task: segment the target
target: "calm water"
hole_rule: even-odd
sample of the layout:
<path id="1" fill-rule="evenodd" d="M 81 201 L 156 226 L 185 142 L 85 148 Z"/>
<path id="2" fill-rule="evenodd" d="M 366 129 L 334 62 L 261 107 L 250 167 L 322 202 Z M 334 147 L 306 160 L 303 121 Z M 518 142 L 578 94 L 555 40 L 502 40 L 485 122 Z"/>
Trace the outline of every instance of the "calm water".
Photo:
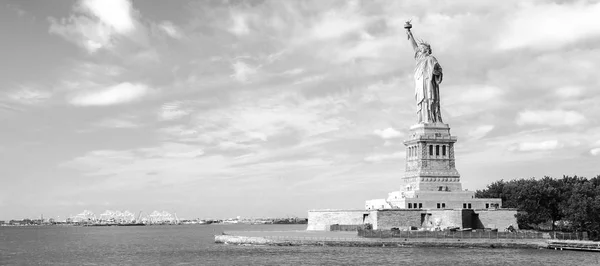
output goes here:
<path id="1" fill-rule="evenodd" d="M 110 264 L 133 265 L 289 265 L 460 265 L 600 265 L 600 253 L 593 253 L 570 251 L 502 249 L 412 248 L 360 248 L 338 247 L 294 247 L 240 246 L 213 244 L 213 235 L 223 231 L 250 230 L 298 230 L 306 228 L 301 225 L 192 225 L 188 226 L 106 227 L 0 227 L 0 265 L 105 265 Z"/>

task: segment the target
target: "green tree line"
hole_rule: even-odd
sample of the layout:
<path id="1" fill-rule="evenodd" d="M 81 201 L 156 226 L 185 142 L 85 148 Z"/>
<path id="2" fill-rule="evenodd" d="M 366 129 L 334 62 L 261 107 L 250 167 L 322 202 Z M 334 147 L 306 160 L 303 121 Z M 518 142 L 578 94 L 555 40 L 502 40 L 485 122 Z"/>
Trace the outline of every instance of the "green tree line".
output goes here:
<path id="1" fill-rule="evenodd" d="M 560 180 L 549 176 L 539 179 L 517 179 L 508 181 L 500 180 L 488 185 L 486 189 L 476 191 L 476 198 L 501 198 L 503 208 L 518 208 L 517 220 L 519 227 L 523 229 L 542 229 L 541 225 L 551 223 L 551 230 L 587 231 L 597 236 L 600 231 L 600 175 L 593 178 L 563 176 Z"/>

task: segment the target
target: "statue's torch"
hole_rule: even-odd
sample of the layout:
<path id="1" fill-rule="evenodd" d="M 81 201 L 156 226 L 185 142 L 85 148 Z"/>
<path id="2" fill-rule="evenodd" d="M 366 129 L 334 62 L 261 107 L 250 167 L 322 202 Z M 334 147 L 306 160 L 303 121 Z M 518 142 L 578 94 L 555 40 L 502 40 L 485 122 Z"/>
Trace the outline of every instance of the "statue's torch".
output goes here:
<path id="1" fill-rule="evenodd" d="M 407 38 L 410 39 L 410 30 L 412 27 L 411 20 L 407 21 L 406 20 L 404 27 L 407 31 Z"/>

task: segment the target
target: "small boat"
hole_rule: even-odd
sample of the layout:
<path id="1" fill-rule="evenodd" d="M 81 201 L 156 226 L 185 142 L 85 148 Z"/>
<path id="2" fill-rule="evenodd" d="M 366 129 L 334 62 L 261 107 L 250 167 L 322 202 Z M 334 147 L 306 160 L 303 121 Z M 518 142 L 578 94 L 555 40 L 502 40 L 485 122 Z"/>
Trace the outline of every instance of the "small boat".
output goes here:
<path id="1" fill-rule="evenodd" d="M 141 223 L 125 223 L 121 224 L 117 224 L 117 226 L 144 226 L 147 224 Z"/>

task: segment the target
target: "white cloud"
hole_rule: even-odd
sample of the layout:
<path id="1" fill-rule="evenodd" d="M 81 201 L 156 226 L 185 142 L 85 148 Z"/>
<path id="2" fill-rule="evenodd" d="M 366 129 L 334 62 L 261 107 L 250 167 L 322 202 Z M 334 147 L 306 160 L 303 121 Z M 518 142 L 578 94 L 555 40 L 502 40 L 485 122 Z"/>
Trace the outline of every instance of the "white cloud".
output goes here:
<path id="1" fill-rule="evenodd" d="M 16 107 L 5 103 L 0 102 L 0 111 L 7 110 L 13 112 L 19 112 L 24 111 L 23 109 L 19 108 Z"/>
<path id="2" fill-rule="evenodd" d="M 67 40 L 81 46 L 90 53 L 94 53 L 101 48 L 110 48 L 113 46 L 112 39 L 113 32 L 108 26 L 98 23 L 87 17 L 77 17 L 73 16 L 68 19 L 62 19 L 61 21 L 51 18 L 49 19 L 51 24 L 49 31 L 51 33 L 60 35 Z"/>
<path id="3" fill-rule="evenodd" d="M 302 84 L 307 83 L 317 82 L 324 79 L 324 76 L 322 75 L 313 75 L 315 76 L 310 76 L 302 78 L 294 82 L 293 85 L 298 85 Z"/>
<path id="4" fill-rule="evenodd" d="M 237 14 L 231 14 L 232 24 L 229 29 L 230 32 L 234 34 L 239 36 L 243 35 L 247 35 L 250 31 L 250 30 L 247 23 L 246 17 L 245 15 L 236 13 Z"/>
<path id="5" fill-rule="evenodd" d="M 526 110 L 519 113 L 516 122 L 519 125 L 538 125 L 561 126 L 571 126 L 575 125 L 580 124 L 586 121 L 585 117 L 580 113 L 575 111 L 553 110 L 548 111 L 544 110 Z"/>
<path id="6" fill-rule="evenodd" d="M 583 92 L 583 88 L 582 87 L 574 86 L 565 86 L 567 87 L 562 87 L 557 89 L 556 92 L 557 96 L 561 97 L 562 98 L 575 98 L 581 96 Z"/>
<path id="7" fill-rule="evenodd" d="M 364 161 L 369 162 L 378 162 L 386 160 L 401 159 L 405 157 L 405 153 L 403 150 L 402 152 L 398 152 L 391 154 L 383 154 L 371 155 L 364 158 Z"/>
<path id="8" fill-rule="evenodd" d="M 498 46 L 501 49 L 509 49 L 525 47 L 532 47 L 552 49 L 600 34 L 600 23 L 597 23 L 600 12 L 600 2 L 574 1 L 573 2 L 555 3 L 525 2 L 521 3 L 520 8 L 517 12 L 513 13 L 507 18 L 508 22 L 504 32 L 500 32 Z"/>
<path id="9" fill-rule="evenodd" d="M 316 24 L 311 28 L 311 35 L 316 38 L 321 39 L 336 38 L 352 32 L 356 32 L 363 27 L 365 22 L 362 17 L 355 14 L 352 9 L 352 5 L 348 10 L 330 11 L 324 14 Z"/>
<path id="10" fill-rule="evenodd" d="M 600 148 L 594 148 L 590 150 L 590 154 L 596 156 L 600 155 Z"/>
<path id="11" fill-rule="evenodd" d="M 84 0 L 74 7 L 75 14 L 73 14 L 68 18 L 63 18 L 59 20 L 52 17 L 49 18 L 50 24 L 49 33 L 60 35 L 68 41 L 72 42 L 84 48 L 90 53 L 94 53 L 100 49 L 110 49 L 114 47 L 115 37 L 118 35 L 125 35 L 131 33 L 135 28 L 135 21 L 132 16 L 132 8 L 131 3 L 127 0 Z"/>
<path id="12" fill-rule="evenodd" d="M 133 121 L 136 118 L 129 116 L 124 116 L 126 117 L 110 118 L 103 119 L 92 124 L 92 125 L 96 127 L 107 128 L 137 128 L 141 126 L 140 124 Z"/>
<path id="13" fill-rule="evenodd" d="M 230 150 L 247 149 L 252 148 L 256 149 L 257 147 L 257 145 L 252 145 L 244 144 L 236 142 L 230 141 L 224 140 L 226 141 L 222 141 L 217 145 L 219 149 L 224 150 Z M 248 155 L 243 155 L 246 156 L 250 156 Z"/>
<path id="14" fill-rule="evenodd" d="M 282 93 L 269 97 L 263 97 L 256 101 L 246 100 L 238 101 L 228 108 L 218 108 L 196 113 L 191 118 L 188 125 L 182 127 L 163 129 L 162 133 L 166 134 L 168 138 L 181 139 L 187 139 L 210 145 L 217 145 L 222 142 L 226 142 L 222 148 L 228 148 L 232 146 L 230 142 L 247 145 L 263 145 L 273 139 L 275 143 L 281 137 L 293 140 L 300 137 L 307 139 L 313 137 L 318 139 L 320 135 L 336 131 L 347 125 L 348 121 L 341 117 L 334 115 L 341 106 L 338 100 L 326 99 L 302 99 L 296 93 Z"/>
<path id="15" fill-rule="evenodd" d="M 83 156 L 74 159 L 64 163 L 60 166 L 73 168 L 83 170 L 90 170 L 94 171 L 102 169 L 113 169 L 118 166 L 130 164 L 134 161 L 135 157 L 134 153 L 131 151 L 100 150 L 99 150 L 95 150 L 87 153 Z"/>
<path id="16" fill-rule="evenodd" d="M 373 131 L 373 135 L 374 134 L 382 138 L 383 139 L 388 139 L 397 138 L 403 136 L 403 133 L 400 132 L 391 127 L 383 130 L 377 129 Z"/>
<path id="17" fill-rule="evenodd" d="M 470 131 L 468 134 L 471 139 L 480 139 L 484 137 L 486 135 L 492 130 L 494 129 L 494 125 L 482 125 Z"/>
<path id="18" fill-rule="evenodd" d="M 178 125 L 174 126 L 171 126 L 162 128 L 157 131 L 159 132 L 166 135 L 170 137 L 174 137 L 179 139 L 182 138 L 187 138 L 195 136 L 200 133 L 199 132 L 193 129 L 186 128 L 184 125 Z"/>
<path id="19" fill-rule="evenodd" d="M 149 88 L 145 84 L 124 82 L 108 88 L 96 91 L 79 93 L 70 99 L 70 104 L 81 106 L 101 106 L 119 104 L 135 101 L 144 96 L 149 92 Z"/>
<path id="20" fill-rule="evenodd" d="M 502 90 L 499 88 L 491 86 L 482 86 L 480 87 L 475 87 L 462 92 L 460 98 L 459 97 L 460 102 L 471 103 L 484 103 L 488 101 L 494 100 L 498 97 L 503 94 Z"/>
<path id="21" fill-rule="evenodd" d="M 293 76 L 303 73 L 305 70 L 302 68 L 293 68 L 295 69 L 291 69 L 286 71 L 282 73 L 282 75 Z"/>
<path id="22" fill-rule="evenodd" d="M 230 76 L 232 77 L 238 81 L 242 83 L 249 83 L 253 77 L 257 72 L 258 67 L 253 67 L 241 61 L 236 61 L 232 66 L 234 72 L 235 73 Z"/>
<path id="23" fill-rule="evenodd" d="M 193 110 L 191 108 L 187 107 L 185 103 L 180 101 L 175 102 L 164 103 L 159 111 L 158 116 L 160 120 L 174 120 L 179 119 L 190 114 Z"/>
<path id="24" fill-rule="evenodd" d="M 81 156 L 60 164 L 63 167 L 74 168 L 89 176 L 112 176 L 103 183 L 96 184 L 104 189 L 124 188 L 132 185 L 145 186 L 149 183 L 170 184 L 180 184 L 192 180 L 196 180 L 206 177 L 212 177 L 232 171 L 228 168 L 229 162 L 221 156 L 206 156 L 200 146 L 177 143 L 166 142 L 152 147 L 129 150 L 101 150 L 91 151 Z"/>
<path id="25" fill-rule="evenodd" d="M 12 100 L 19 103 L 26 104 L 31 104 L 31 105 L 40 103 L 45 101 L 53 95 L 48 91 L 40 90 L 29 87 L 21 87 L 21 88 L 9 94 L 8 97 Z"/>
<path id="26" fill-rule="evenodd" d="M 204 152 L 199 146 L 178 143 L 166 142 L 160 146 L 151 148 L 147 148 L 138 150 L 139 152 L 144 154 L 144 156 L 148 157 L 152 157 L 175 158 L 173 159 L 182 158 L 195 158 L 204 155 Z"/>
<path id="27" fill-rule="evenodd" d="M 391 50 L 386 48 L 396 48 L 397 44 L 397 36 L 389 36 L 387 37 L 383 37 L 367 39 L 362 39 L 354 45 L 346 47 L 336 47 L 330 51 L 325 51 L 325 53 L 332 53 L 328 56 L 333 62 L 340 63 L 354 62 L 353 60 L 366 58 L 383 61 L 385 58 L 391 56 L 387 53 Z M 380 69 L 373 69 L 367 68 L 366 71 L 374 74 L 379 73 Z"/>
<path id="28" fill-rule="evenodd" d="M 456 85 L 443 88 L 446 92 L 447 98 L 443 99 L 443 108 L 452 116 L 458 116 L 471 114 L 486 111 L 504 105 L 505 101 L 503 97 L 504 91 L 499 88 L 494 86 L 473 84 L 475 85 Z"/>
<path id="29" fill-rule="evenodd" d="M 558 140 L 547 140 L 549 141 L 531 142 L 522 142 L 512 145 L 508 148 L 511 151 L 521 151 L 525 152 L 532 151 L 542 151 L 553 150 L 559 148 L 563 146 Z"/>
<path id="30" fill-rule="evenodd" d="M 134 21 L 132 17 L 132 6 L 130 0 L 85 0 L 81 3 L 81 7 L 100 19 L 104 24 L 108 25 L 114 29 L 119 33 L 127 33 L 134 29 Z"/>
<path id="31" fill-rule="evenodd" d="M 158 25 L 160 29 L 166 33 L 166 34 L 175 39 L 181 39 L 183 36 L 180 29 L 170 21 L 163 21 Z"/>

